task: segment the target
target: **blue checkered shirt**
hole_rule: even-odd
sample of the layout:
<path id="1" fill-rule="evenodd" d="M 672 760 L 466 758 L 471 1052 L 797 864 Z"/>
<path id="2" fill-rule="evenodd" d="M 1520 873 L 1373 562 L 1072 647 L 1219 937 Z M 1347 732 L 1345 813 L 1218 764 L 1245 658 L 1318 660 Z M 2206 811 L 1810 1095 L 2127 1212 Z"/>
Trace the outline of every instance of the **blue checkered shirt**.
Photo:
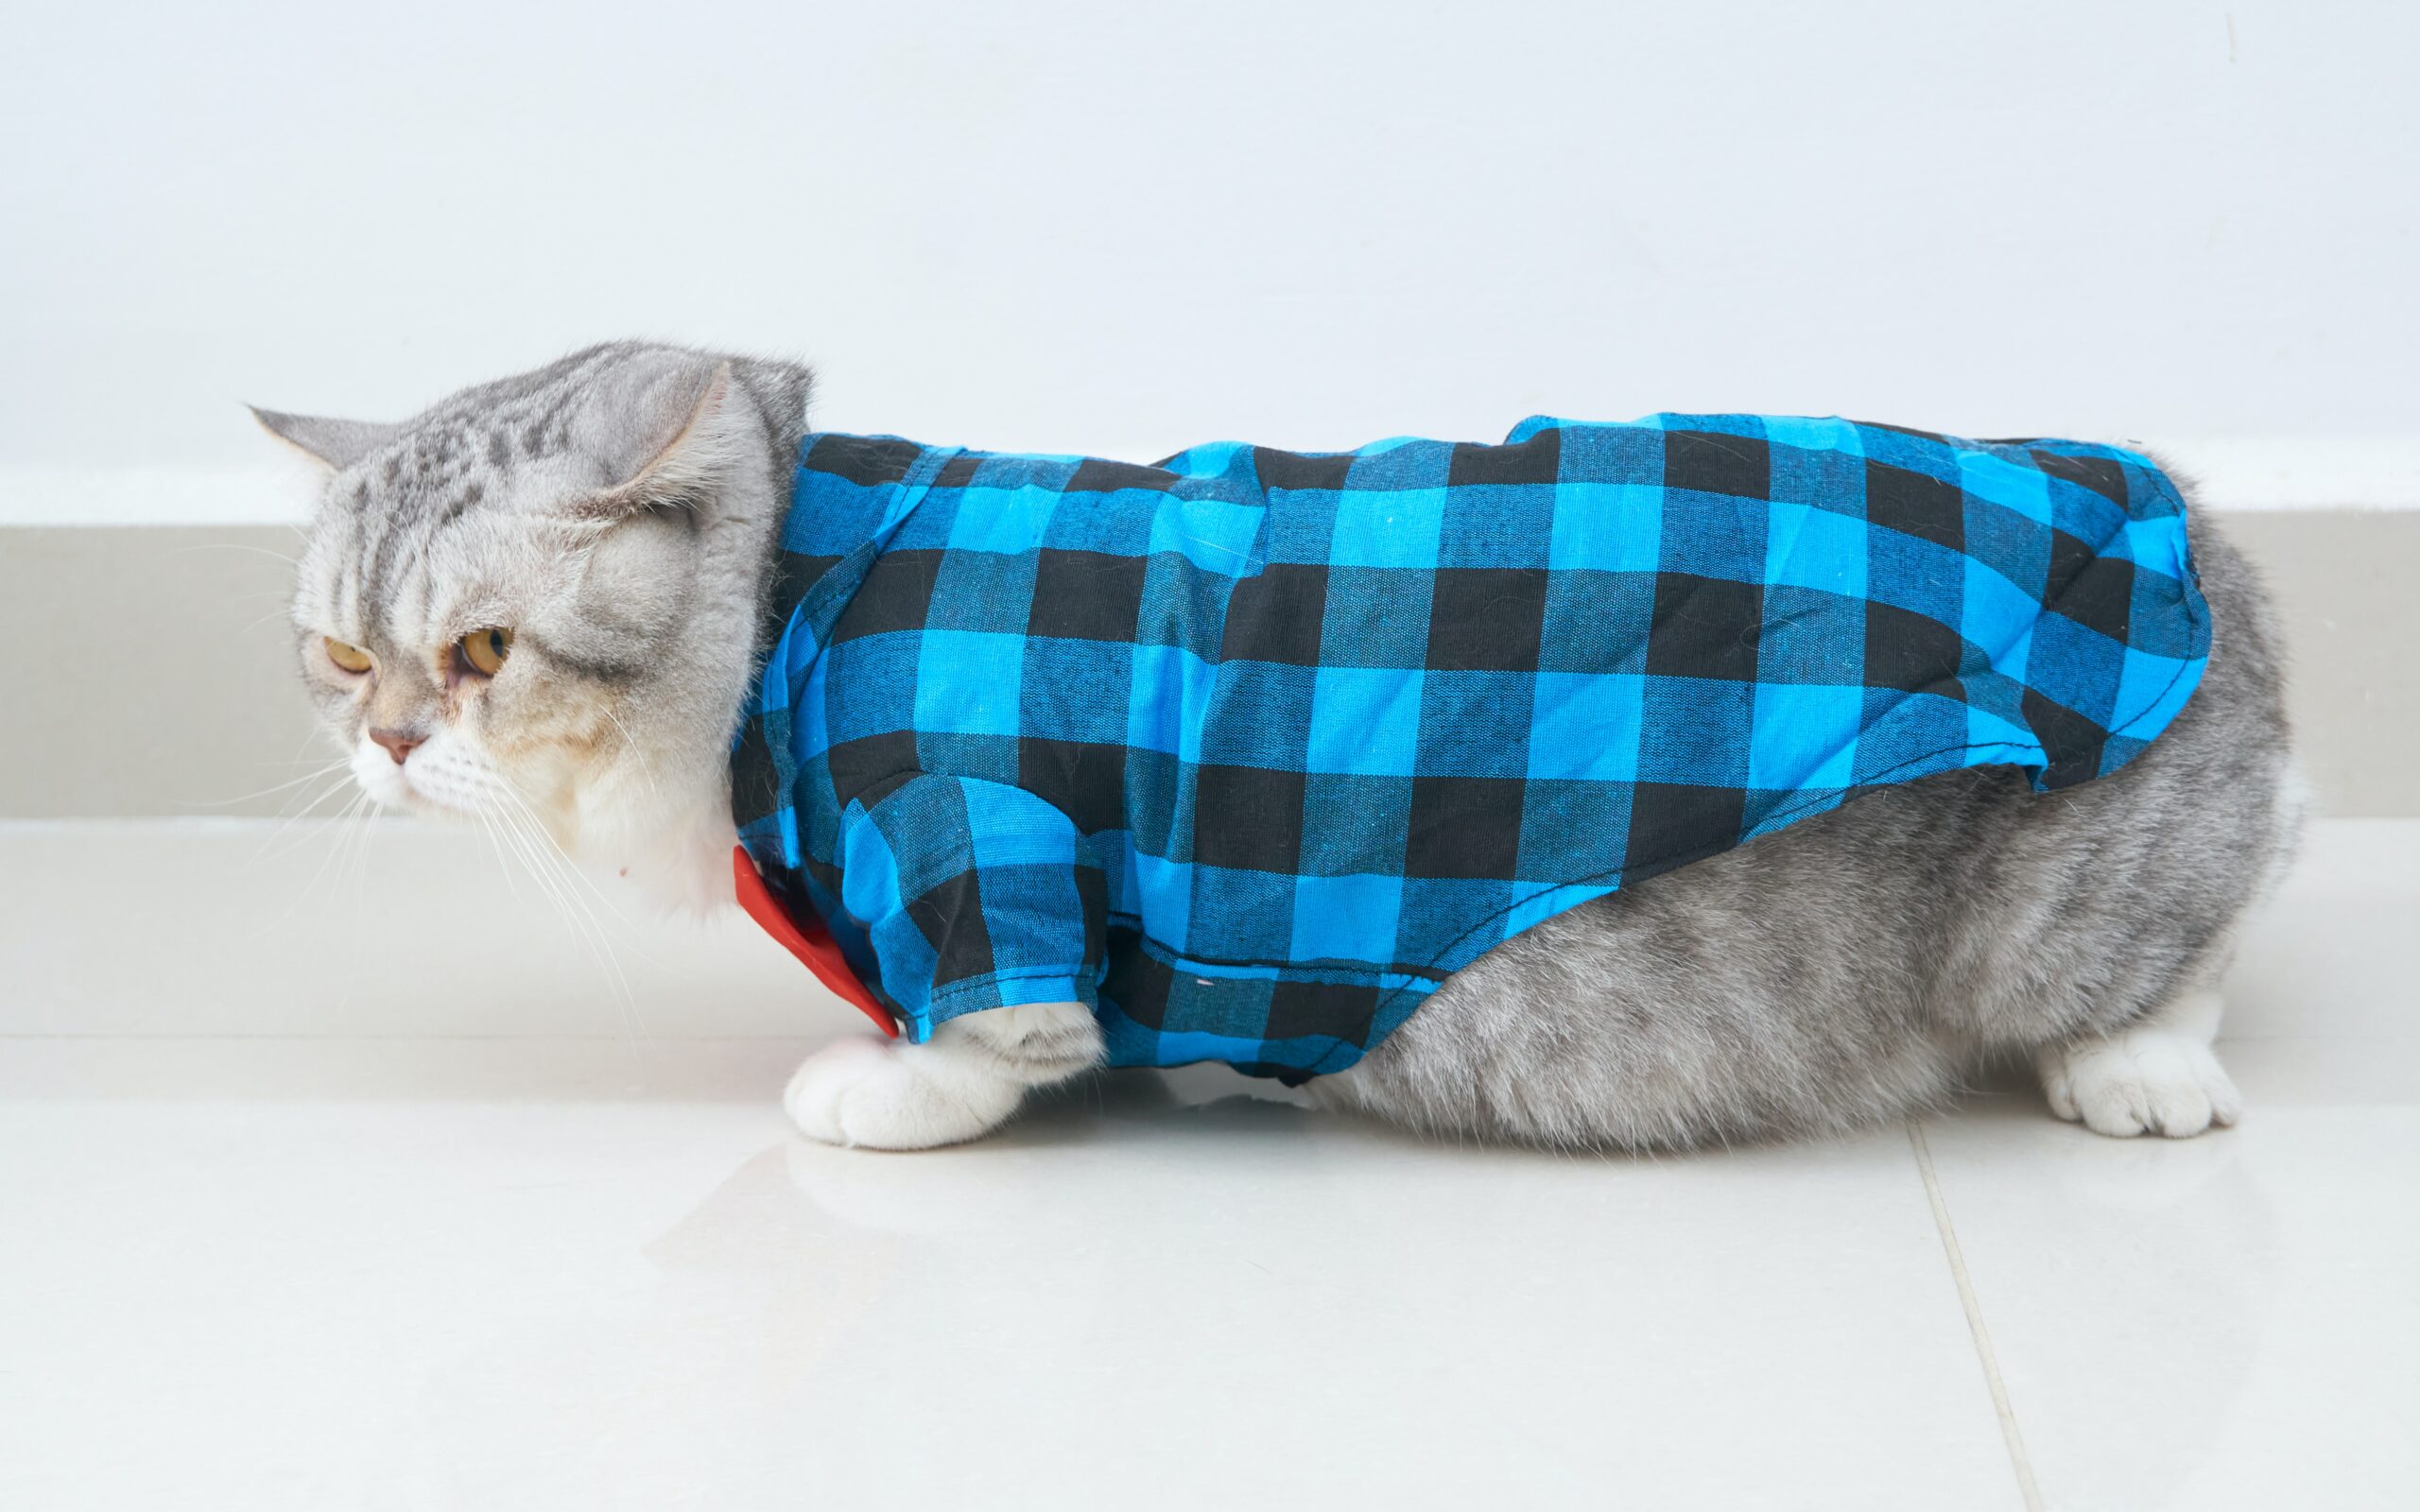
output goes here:
<path id="1" fill-rule="evenodd" d="M 1291 1079 L 1347 1068 L 1483 951 L 1568 907 L 1836 807 L 1865 790 L 1962 767 L 2010 766 L 2049 790 L 2119 768 L 2173 719 L 2201 678 L 2211 639 L 2173 484 L 2136 453 L 2066 440 L 1975 441 L 1833 419 L 1666 415 L 1625 425 L 1530 419 L 1498 446 L 1401 438 L 1319 455 L 1214 442 L 1148 467 L 1085 457 L 992 454 L 826 433 L 804 438 L 776 566 L 769 657 L 747 702 L 733 762 L 739 835 L 787 906 L 821 917 L 850 965 L 918 1041 L 952 1017 L 1007 1005 L 1073 1000 L 1098 1014 L 1113 1064 L 1226 1063 Z"/>

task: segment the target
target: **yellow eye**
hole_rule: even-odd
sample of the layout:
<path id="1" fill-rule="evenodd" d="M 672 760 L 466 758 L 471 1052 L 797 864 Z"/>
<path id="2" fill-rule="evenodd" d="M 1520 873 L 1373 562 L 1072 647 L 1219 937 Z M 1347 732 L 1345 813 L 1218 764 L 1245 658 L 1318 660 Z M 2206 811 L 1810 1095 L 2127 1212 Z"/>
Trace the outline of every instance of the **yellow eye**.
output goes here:
<path id="1" fill-rule="evenodd" d="M 372 663 L 370 655 L 359 647 L 323 636 L 323 647 L 328 658 L 335 665 L 346 672 L 355 674 L 366 673 L 372 669 Z"/>
<path id="2" fill-rule="evenodd" d="M 512 641 L 512 631 L 505 628 L 489 628 L 475 631 L 463 637 L 458 644 L 458 650 L 468 670 L 481 677 L 493 677 L 501 668 L 509 656 Z"/>

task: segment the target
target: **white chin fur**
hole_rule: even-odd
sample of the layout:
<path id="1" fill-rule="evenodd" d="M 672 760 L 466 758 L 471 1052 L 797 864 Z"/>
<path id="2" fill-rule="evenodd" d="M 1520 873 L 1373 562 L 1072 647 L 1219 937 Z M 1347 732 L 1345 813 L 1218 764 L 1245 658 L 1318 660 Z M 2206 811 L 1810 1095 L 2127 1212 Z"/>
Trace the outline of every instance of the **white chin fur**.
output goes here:
<path id="1" fill-rule="evenodd" d="M 705 914 L 731 900 L 730 853 L 735 840 L 721 767 L 686 783 L 659 784 L 645 771 L 622 763 L 582 780 L 522 784 L 575 796 L 561 808 L 538 796 L 516 797 L 503 776 L 456 734 L 441 730 L 399 765 L 381 747 L 362 738 L 350 756 L 350 770 L 360 789 L 383 807 L 437 816 L 534 818 L 579 864 L 627 880 L 648 902 L 666 911 Z"/>
<path id="2" fill-rule="evenodd" d="M 635 808 L 583 804 L 579 852 L 583 860 L 612 869 L 636 888 L 648 902 L 665 910 L 702 916 L 732 900 L 731 850 L 736 839 L 725 792 L 717 782 L 710 792 L 674 809 L 653 801 Z"/>

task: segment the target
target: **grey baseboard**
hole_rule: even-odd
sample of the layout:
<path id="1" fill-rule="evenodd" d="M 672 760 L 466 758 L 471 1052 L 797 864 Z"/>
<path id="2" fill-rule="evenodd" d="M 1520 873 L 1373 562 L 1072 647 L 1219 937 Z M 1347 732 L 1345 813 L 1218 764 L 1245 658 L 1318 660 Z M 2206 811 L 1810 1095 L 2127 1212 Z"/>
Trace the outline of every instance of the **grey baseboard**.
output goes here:
<path id="1" fill-rule="evenodd" d="M 2413 571 L 2420 566 L 2420 510 L 2228 511 L 2220 517 L 2222 527 L 2265 575 L 2281 618 L 2290 659 L 2289 703 L 2302 759 L 2324 814 L 2341 816 L 2420 816 L 2420 791 L 2412 781 L 2414 741 L 2420 739 L 2420 672 L 2414 672 L 2420 639 L 2411 613 Z"/>
<path id="2" fill-rule="evenodd" d="M 0 817 L 276 815 L 294 790 L 267 790 L 336 757 L 334 749 L 313 736 L 313 719 L 298 680 L 285 612 L 298 532 L 277 525 L 140 526 L 0 526 L 0 640 L 15 649 L 1 665 Z"/>
<path id="3" fill-rule="evenodd" d="M 317 738 L 294 673 L 284 610 L 296 532 L 278 525 L 144 526 L 0 526 L 0 817 L 261 816 L 291 812 L 300 788 L 279 786 L 336 755 Z M 2420 741 L 2420 675 L 2414 675 L 2411 577 L 2420 561 L 2420 510 L 2224 511 L 2223 527 L 2269 575 L 2295 662 L 2291 698 L 2307 765 L 2325 813 L 2341 816 L 2420 816 L 2410 754 Z"/>

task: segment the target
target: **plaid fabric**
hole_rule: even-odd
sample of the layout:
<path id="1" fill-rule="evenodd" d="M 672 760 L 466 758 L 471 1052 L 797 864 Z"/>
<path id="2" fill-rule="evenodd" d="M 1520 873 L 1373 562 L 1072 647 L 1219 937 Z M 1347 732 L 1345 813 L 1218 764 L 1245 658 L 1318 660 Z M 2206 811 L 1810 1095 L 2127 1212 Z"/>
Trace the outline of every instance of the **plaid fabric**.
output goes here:
<path id="1" fill-rule="evenodd" d="M 1095 1008 L 1115 1064 L 1221 1060 L 1290 1079 L 1349 1067 L 1457 968 L 1560 910 L 1832 808 L 1864 790 L 1960 767 L 2012 765 L 2048 790 L 2116 770 L 2169 724 L 2200 679 L 2210 638 L 2174 487 L 2139 455 L 2069 440 L 1973 441 L 1838 420 L 1666 415 L 1626 425 L 1528 420 L 1500 447 L 1403 438 L 1324 455 L 1213 443 L 1147 467 L 1089 458 L 986 454 L 833 434 L 806 438 L 777 567 L 776 637 L 734 754 L 740 837 L 792 904 L 822 916 L 851 964 L 920 1040 L 951 1016 L 1014 1003 L 1076 1000 Z"/>

